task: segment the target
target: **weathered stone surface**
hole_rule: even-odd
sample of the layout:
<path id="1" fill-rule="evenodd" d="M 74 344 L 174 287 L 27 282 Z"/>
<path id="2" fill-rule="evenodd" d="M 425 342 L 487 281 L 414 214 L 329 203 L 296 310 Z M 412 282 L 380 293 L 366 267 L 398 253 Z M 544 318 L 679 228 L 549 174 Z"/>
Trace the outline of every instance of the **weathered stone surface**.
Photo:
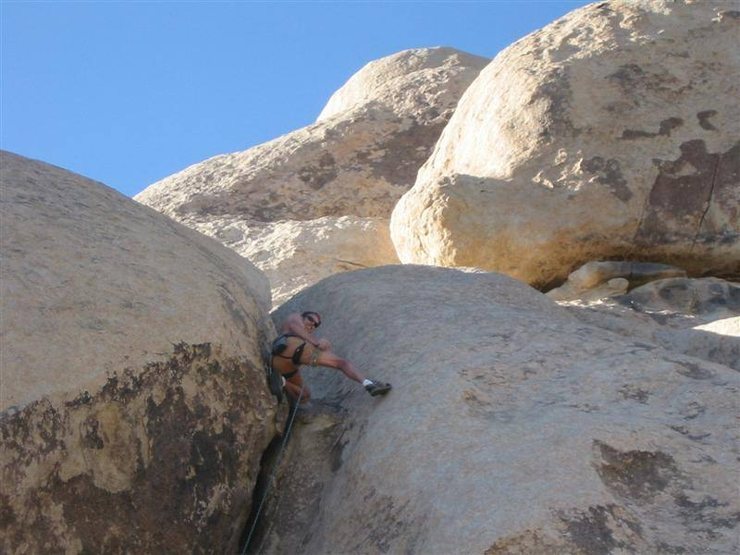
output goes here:
<path id="1" fill-rule="evenodd" d="M 270 299 L 266 278 L 247 261 L 211 239 L 194 232 L 100 184 L 58 168 L 3 152 L 0 214 L 3 266 L 1 285 L 2 405 L 0 415 L 0 550 L 7 553 L 196 552 L 234 550 L 247 515 L 261 454 L 275 432 L 275 404 L 265 384 L 263 350 L 274 329 L 268 315 Z"/>
<path id="2" fill-rule="evenodd" d="M 666 329 L 655 332 L 656 340 L 664 347 L 674 351 L 726 365 L 740 372 L 740 315 L 703 324 L 699 324 L 687 329 Z"/>
<path id="3" fill-rule="evenodd" d="M 694 279 L 680 278 L 672 278 L 652 282 L 635 289 L 620 299 L 621 303 L 642 311 L 655 313 L 664 312 L 692 318 L 702 317 L 712 320 L 734 316 L 740 314 L 740 285 L 715 278 Z"/>
<path id="4" fill-rule="evenodd" d="M 328 242 L 314 241 L 299 264 L 313 267 L 320 277 L 341 269 L 332 261 L 324 268 L 317 267 L 324 252 L 335 247 L 345 251 L 351 249 L 361 234 L 365 239 L 363 249 L 387 243 L 387 221 L 396 202 L 414 183 L 418 169 L 428 157 L 462 94 L 489 60 L 448 48 L 430 48 L 405 51 L 371 63 L 355 75 L 332 98 L 315 124 L 242 152 L 215 157 L 155 183 L 134 198 L 191 227 L 218 235 L 223 222 L 240 221 L 261 236 L 270 223 L 287 221 L 293 230 L 302 223 L 322 218 L 330 225 L 325 234 Z M 273 259 L 267 264 L 257 266 L 270 272 L 273 288 L 277 295 L 295 293 L 292 262 L 287 262 L 285 282 Z M 239 251 L 259 259 L 279 255 L 253 247 Z M 346 245 L 341 246 L 331 228 L 340 225 L 349 237 Z M 382 248 L 389 255 L 380 262 L 387 264 L 399 262 L 394 250 Z M 331 218 L 354 217 L 355 224 L 335 223 Z M 314 235 L 316 223 L 307 224 L 306 233 Z M 383 225 L 377 225 L 377 218 L 384 219 Z"/>
<path id="5" fill-rule="evenodd" d="M 548 296 L 554 300 L 590 299 L 594 300 L 626 293 L 629 287 L 633 288 L 645 283 L 656 280 L 674 277 L 686 277 L 686 271 L 666 264 L 645 263 L 625 261 L 593 261 L 585 264 L 570 274 L 563 285 L 547 292 Z"/>
<path id="6" fill-rule="evenodd" d="M 392 216 L 392 238 L 402 261 L 454 266 L 474 266 L 499 271 L 538 286 L 555 285 L 581 264 L 596 259 L 646 260 L 676 265 L 695 275 L 737 276 L 740 266 L 740 117 L 740 58 L 736 55 L 740 13 L 731 3 L 654 0 L 611 1 L 595 3 L 573 12 L 510 46 L 491 62 L 466 92 L 430 159 L 420 170 L 415 186 L 400 200 Z"/>
<path id="7" fill-rule="evenodd" d="M 187 224 L 190 219 L 202 220 L 215 215 L 238 215 L 244 219 L 268 222 L 279 220 L 307 220 L 327 216 L 388 217 L 399 197 L 412 186 L 418 169 L 427 158 L 462 94 L 489 60 L 447 48 L 408 50 L 369 65 L 348 81 L 349 92 L 339 89 L 317 123 L 243 152 L 214 157 L 155 183 L 134 198 Z M 400 107 L 391 103 L 398 90 L 416 90 L 417 94 Z M 360 95 L 351 92 L 360 89 L 369 93 Z M 383 68 L 387 76 L 375 68 Z"/>
<path id="8" fill-rule="evenodd" d="M 360 218 L 352 216 L 325 217 L 307 221 L 288 220 L 271 223 L 249 222 L 236 218 L 213 218 L 206 222 L 193 222 L 193 228 L 220 241 L 251 261 L 262 270 L 271 282 L 273 306 L 278 306 L 304 288 L 336 273 L 378 266 L 398 261 L 390 236 L 387 218 Z"/>
<path id="9" fill-rule="evenodd" d="M 434 122 L 449 119 L 461 95 L 478 72 L 488 63 L 487 59 L 467 54 L 451 48 L 438 47 L 406 50 L 369 63 L 349 79 L 346 84 L 333 94 L 316 121 L 325 121 L 339 114 L 345 113 L 365 105 L 377 105 L 401 118 L 412 118 L 419 123 Z"/>
<path id="10" fill-rule="evenodd" d="M 288 311 L 312 308 L 323 314 L 322 334 L 333 342 L 336 349 L 370 375 L 393 383 L 394 389 L 386 398 L 373 398 L 333 370 L 306 369 L 316 405 L 316 418 L 296 425 L 294 449 L 276 487 L 272 518 L 261 530 L 260 553 L 497 553 L 736 552 L 740 502 L 735 494 L 739 374 L 730 368 L 664 350 L 652 342 L 625 337 L 585 324 L 530 287 L 505 276 L 408 265 L 374 269 L 332 276 L 298 295 L 275 313 L 276 322 Z M 311 446 L 326 445 L 322 458 Z"/>
<path id="11" fill-rule="evenodd" d="M 269 287 L 264 275 L 246 260 L 215 242 L 143 207 L 101 184 L 52 166 L 2 152 L 2 221 L 3 277 L 1 284 L 3 312 L 0 334 L 3 346 L 4 386 L 0 410 L 37 399 L 43 395 L 80 386 L 90 380 L 104 383 L 107 371 L 143 365 L 171 352 L 172 344 L 209 342 L 224 346 L 227 356 L 254 351 L 256 338 L 266 324 L 260 320 L 270 307 Z"/>
<path id="12" fill-rule="evenodd" d="M 580 319 L 590 324 L 604 328 L 638 340 L 649 340 L 667 349 L 728 366 L 740 371 L 740 285 L 715 278 L 690 279 L 682 278 L 657 280 L 634 289 L 628 293 L 608 299 L 595 300 L 590 291 L 580 299 L 573 299 L 560 303 Z"/>
<path id="13" fill-rule="evenodd" d="M 73 396 L 47 396 L 16 411 L 5 412 L 0 419 L 0 459 L 1 471 L 0 502 L 2 549 L 4 553 L 215 552 L 237 552 L 240 535 L 249 513 L 261 455 L 274 433 L 274 403 L 266 392 L 263 368 L 248 360 L 225 356 L 206 344 L 191 347 L 181 343 L 168 360 L 113 376 L 102 388 Z"/>

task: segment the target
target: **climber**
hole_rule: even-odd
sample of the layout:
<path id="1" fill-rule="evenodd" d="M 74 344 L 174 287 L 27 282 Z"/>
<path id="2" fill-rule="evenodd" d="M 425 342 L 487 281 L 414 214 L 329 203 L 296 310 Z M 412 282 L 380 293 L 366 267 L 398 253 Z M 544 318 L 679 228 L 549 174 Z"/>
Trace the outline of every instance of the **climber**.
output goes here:
<path id="1" fill-rule="evenodd" d="M 341 358 L 331 351 L 331 345 L 329 340 L 316 338 L 312 333 L 321 325 L 321 316 L 316 312 L 308 311 L 301 314 L 295 313 L 289 314 L 283 323 L 280 336 L 276 338 L 272 345 L 272 368 L 282 376 L 284 389 L 290 398 L 295 402 L 300 394 L 301 404 L 310 400 L 310 390 L 304 385 L 300 370 L 301 365 L 320 366 L 338 369 L 347 377 L 363 385 L 370 395 L 375 396 L 388 393 L 393 387 L 389 384 L 365 378 L 350 361 Z"/>

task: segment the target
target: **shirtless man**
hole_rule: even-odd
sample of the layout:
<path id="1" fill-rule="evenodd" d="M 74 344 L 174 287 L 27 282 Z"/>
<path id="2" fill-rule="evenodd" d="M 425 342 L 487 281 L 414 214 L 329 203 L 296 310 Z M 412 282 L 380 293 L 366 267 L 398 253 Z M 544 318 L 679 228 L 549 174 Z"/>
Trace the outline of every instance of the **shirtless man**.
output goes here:
<path id="1" fill-rule="evenodd" d="M 294 402 L 301 394 L 301 404 L 310 400 L 310 389 L 304 385 L 300 370 L 301 365 L 320 366 L 338 369 L 347 377 L 363 385 L 372 396 L 384 394 L 391 390 L 391 385 L 365 378 L 350 361 L 341 358 L 331 351 L 331 345 L 328 340 L 316 338 L 312 333 L 321 325 L 321 316 L 312 310 L 301 314 L 295 313 L 288 315 L 282 326 L 281 335 L 272 343 L 272 367 L 285 379 L 284 390 Z"/>

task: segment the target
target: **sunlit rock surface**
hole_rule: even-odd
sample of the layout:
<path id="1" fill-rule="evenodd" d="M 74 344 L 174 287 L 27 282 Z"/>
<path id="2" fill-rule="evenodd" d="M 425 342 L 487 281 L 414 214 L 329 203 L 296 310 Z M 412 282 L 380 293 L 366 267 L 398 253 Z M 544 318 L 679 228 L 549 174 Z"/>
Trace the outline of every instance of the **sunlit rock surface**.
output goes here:
<path id="1" fill-rule="evenodd" d="M 3 152 L 0 213 L 2 260 L 0 341 L 2 345 L 2 411 L 0 415 L 0 551 L 7 553 L 197 552 L 234 550 L 251 505 L 251 495 L 262 452 L 275 432 L 275 404 L 265 385 L 263 350 L 274 330 L 268 316 L 270 297 L 267 280 L 251 263 L 221 245 L 93 181 L 55 167 Z"/>
<path id="2" fill-rule="evenodd" d="M 448 48 L 409 49 L 366 65 L 333 95 L 316 123 L 245 151 L 214 157 L 157 182 L 135 197 L 138 201 L 231 245 L 223 236 L 237 226 L 244 239 L 238 239 L 238 251 L 269 273 L 277 304 L 308 283 L 346 269 L 399 261 L 389 241 L 388 219 L 398 199 L 413 185 L 419 167 L 426 161 L 462 94 L 489 60 Z M 288 227 L 295 233 L 312 236 L 295 254 L 284 258 L 286 251 L 273 249 L 261 240 Z M 294 275 L 305 267 L 309 275 L 296 282 Z M 331 249 L 341 253 L 338 261 L 323 254 Z M 362 249 L 353 247 L 362 236 Z M 320 226 L 326 226 L 326 232 L 315 233 Z M 275 241 L 289 243 L 290 237 Z M 332 230 L 342 228 L 341 236 Z M 294 231 L 305 225 L 306 231 Z"/>
<path id="3" fill-rule="evenodd" d="M 499 271 L 540 287 L 556 284 L 583 263 L 593 260 L 613 259 L 653 261 L 679 266 L 695 276 L 737 276 L 740 265 L 740 126 L 740 58 L 737 54 L 740 13 L 730 2 L 648 0 L 597 2 L 571 13 L 506 48 L 486 67 L 465 93 L 429 161 L 421 169 L 414 187 L 399 202 L 392 216 L 392 237 L 402 262 L 478 267 Z"/>

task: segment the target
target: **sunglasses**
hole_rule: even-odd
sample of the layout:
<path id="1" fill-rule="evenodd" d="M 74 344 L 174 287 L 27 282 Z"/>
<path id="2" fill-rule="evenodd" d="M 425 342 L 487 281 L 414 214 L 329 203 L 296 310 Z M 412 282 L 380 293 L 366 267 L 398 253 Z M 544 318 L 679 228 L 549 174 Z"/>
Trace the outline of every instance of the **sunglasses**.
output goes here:
<path id="1" fill-rule="evenodd" d="M 317 320 L 310 316 L 306 316 L 306 319 L 316 328 L 318 328 L 320 326 L 321 322 Z"/>

